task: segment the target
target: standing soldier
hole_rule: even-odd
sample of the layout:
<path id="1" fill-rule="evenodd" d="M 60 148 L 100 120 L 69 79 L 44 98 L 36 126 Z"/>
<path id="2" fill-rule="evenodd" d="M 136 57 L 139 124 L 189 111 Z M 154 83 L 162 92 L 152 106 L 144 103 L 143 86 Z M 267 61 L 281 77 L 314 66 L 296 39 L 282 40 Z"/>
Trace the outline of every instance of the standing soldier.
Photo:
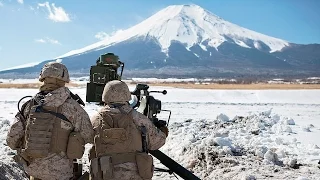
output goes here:
<path id="1" fill-rule="evenodd" d="M 80 159 L 84 152 L 84 144 L 93 142 L 93 131 L 91 122 L 87 113 L 71 95 L 73 95 L 65 85 L 70 81 L 67 68 L 63 64 L 56 62 L 50 62 L 44 65 L 39 77 L 39 81 L 44 82 L 40 88 L 40 92 L 35 95 L 32 99 L 23 104 L 21 110 L 15 115 L 15 120 L 10 129 L 7 136 L 7 143 L 9 147 L 17 151 L 17 155 L 14 159 L 24 164 L 25 171 L 30 175 L 30 179 L 57 180 L 70 180 L 73 176 L 73 159 Z"/>
<path id="2" fill-rule="evenodd" d="M 168 129 L 165 127 L 158 129 L 147 117 L 133 109 L 128 103 L 131 98 L 131 94 L 126 83 L 118 80 L 114 80 L 107 83 L 102 94 L 102 101 L 106 104 L 98 113 L 93 116 L 91 121 L 95 132 L 94 145 L 90 151 L 90 156 L 91 164 L 90 168 L 91 178 L 94 180 L 115 180 L 119 179 L 124 180 L 134 180 L 151 179 L 153 175 L 153 160 L 152 156 L 148 154 L 148 150 L 157 150 L 165 144 L 166 137 L 168 134 Z"/>

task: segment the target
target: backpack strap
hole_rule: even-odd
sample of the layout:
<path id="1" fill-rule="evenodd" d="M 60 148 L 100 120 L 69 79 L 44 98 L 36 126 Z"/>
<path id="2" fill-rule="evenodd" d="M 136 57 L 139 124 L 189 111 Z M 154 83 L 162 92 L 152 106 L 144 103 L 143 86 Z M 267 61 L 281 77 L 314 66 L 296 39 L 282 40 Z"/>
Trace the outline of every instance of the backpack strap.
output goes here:
<path id="1" fill-rule="evenodd" d="M 35 112 L 40 112 L 49 113 L 59 118 L 68 122 L 72 124 L 67 118 L 67 117 L 60 113 L 58 113 L 44 109 L 42 105 L 40 105 L 36 107 Z"/>
<path id="2" fill-rule="evenodd" d="M 43 106 L 43 100 L 45 96 L 47 93 L 43 91 L 41 91 L 35 95 L 36 96 L 31 99 L 33 101 L 33 105 L 39 104 L 38 105 L 35 110 L 35 112 L 40 112 L 49 113 L 59 118 L 72 124 L 67 118 L 67 117 L 60 113 L 58 113 L 44 109 Z"/>
<path id="3" fill-rule="evenodd" d="M 142 142 L 142 148 L 143 152 L 148 153 L 147 141 L 146 137 L 147 135 L 146 136 L 147 131 L 146 127 L 144 125 L 140 127 Z"/>

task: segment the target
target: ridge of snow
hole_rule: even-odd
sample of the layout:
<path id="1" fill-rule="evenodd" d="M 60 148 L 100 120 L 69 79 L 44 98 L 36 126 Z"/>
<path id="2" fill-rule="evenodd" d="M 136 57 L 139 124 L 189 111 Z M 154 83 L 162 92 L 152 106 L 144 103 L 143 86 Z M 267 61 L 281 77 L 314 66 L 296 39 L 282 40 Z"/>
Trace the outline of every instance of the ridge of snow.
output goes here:
<path id="1" fill-rule="evenodd" d="M 41 63 L 42 62 L 33 62 L 25 64 L 12 67 L 0 70 L 1 71 L 3 71 L 15 69 L 19 69 L 23 68 L 32 67 L 37 65 Z"/>
<path id="2" fill-rule="evenodd" d="M 231 38 L 236 44 L 248 48 L 252 48 L 246 44 L 246 40 L 253 40 L 254 48 L 258 48 L 259 40 L 271 48 L 270 52 L 280 51 L 284 47 L 289 46 L 288 42 L 283 40 L 265 35 L 239 26 L 229 22 L 204 9 L 197 5 L 191 4 L 193 5 L 172 5 L 165 8 L 138 24 L 125 30 L 117 32 L 112 36 L 106 39 L 90 45 L 83 48 L 71 51 L 56 58 L 61 58 L 84 53 L 93 50 L 97 50 L 108 47 L 114 44 L 136 37 L 142 37 L 146 38 L 149 37 L 157 39 L 159 44 L 161 47 L 163 52 L 167 52 L 172 40 L 178 41 L 184 44 L 189 48 L 197 44 L 201 44 L 207 40 L 208 45 L 217 49 L 223 42 L 227 41 L 226 37 Z"/>
<path id="3" fill-rule="evenodd" d="M 243 47 L 248 48 L 252 48 L 246 44 L 242 41 L 238 40 L 235 40 L 235 43 Z"/>

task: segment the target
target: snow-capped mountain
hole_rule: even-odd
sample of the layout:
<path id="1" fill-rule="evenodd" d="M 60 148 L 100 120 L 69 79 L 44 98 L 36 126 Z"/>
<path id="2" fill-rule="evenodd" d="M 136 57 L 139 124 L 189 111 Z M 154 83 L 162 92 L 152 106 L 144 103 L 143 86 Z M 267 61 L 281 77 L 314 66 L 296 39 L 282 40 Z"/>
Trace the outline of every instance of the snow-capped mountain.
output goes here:
<path id="1" fill-rule="evenodd" d="M 232 40 L 237 44 L 243 47 L 260 49 L 262 45 L 259 43 L 263 43 L 269 47 L 271 52 L 278 51 L 290 44 L 286 41 L 258 33 L 231 23 L 196 5 L 172 5 L 158 12 L 144 21 L 126 30 L 118 32 L 112 37 L 80 49 L 71 51 L 56 58 L 63 58 L 68 56 L 80 54 L 95 49 L 105 48 L 114 44 L 136 37 L 149 38 L 147 37 L 155 38 L 158 42 L 163 52 L 167 53 L 172 41 L 177 41 L 185 44 L 188 49 L 195 45 L 199 45 L 205 52 L 207 45 L 217 49 L 224 41 Z"/>
<path id="2" fill-rule="evenodd" d="M 67 65 L 71 72 L 83 72 L 88 73 L 91 65 L 95 64 L 95 60 L 102 54 L 110 52 L 117 54 L 126 65 L 126 70 L 140 70 L 144 70 L 146 76 L 149 76 L 148 71 L 152 74 L 173 74 L 175 75 L 198 74 L 235 73 L 241 73 L 256 74 L 263 73 L 267 74 L 280 73 L 295 73 L 299 70 L 316 72 L 320 65 L 320 45 L 316 44 L 308 45 L 299 45 L 288 42 L 284 40 L 268 36 L 239 26 L 223 19 L 197 5 L 172 5 L 161 10 L 152 16 L 138 24 L 128 29 L 116 33 L 112 36 L 96 43 L 77 50 L 73 50 L 54 59 L 62 59 L 63 63 Z M 45 62 L 33 67 L 20 69 L 18 71 L 22 73 L 39 71 Z M 15 70 L 4 71 L 7 72 L 15 72 Z M 242 71 L 245 67 L 246 72 Z"/>

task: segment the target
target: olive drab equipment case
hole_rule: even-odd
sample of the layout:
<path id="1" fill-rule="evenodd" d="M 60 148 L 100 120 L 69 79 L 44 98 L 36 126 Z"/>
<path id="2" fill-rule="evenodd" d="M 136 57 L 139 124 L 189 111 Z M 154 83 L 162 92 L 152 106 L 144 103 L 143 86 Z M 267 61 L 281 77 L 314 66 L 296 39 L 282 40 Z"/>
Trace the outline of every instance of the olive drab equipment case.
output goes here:
<path id="1" fill-rule="evenodd" d="M 113 80 L 121 80 L 123 70 L 124 66 L 124 63 L 120 61 L 118 56 L 117 56 L 112 53 L 108 53 L 100 56 L 97 60 L 95 65 L 90 67 L 90 81 L 87 85 L 86 94 L 86 102 L 97 102 L 101 103 L 103 90 L 106 83 Z M 122 66 L 121 72 L 122 73 L 118 74 L 118 68 Z"/>

